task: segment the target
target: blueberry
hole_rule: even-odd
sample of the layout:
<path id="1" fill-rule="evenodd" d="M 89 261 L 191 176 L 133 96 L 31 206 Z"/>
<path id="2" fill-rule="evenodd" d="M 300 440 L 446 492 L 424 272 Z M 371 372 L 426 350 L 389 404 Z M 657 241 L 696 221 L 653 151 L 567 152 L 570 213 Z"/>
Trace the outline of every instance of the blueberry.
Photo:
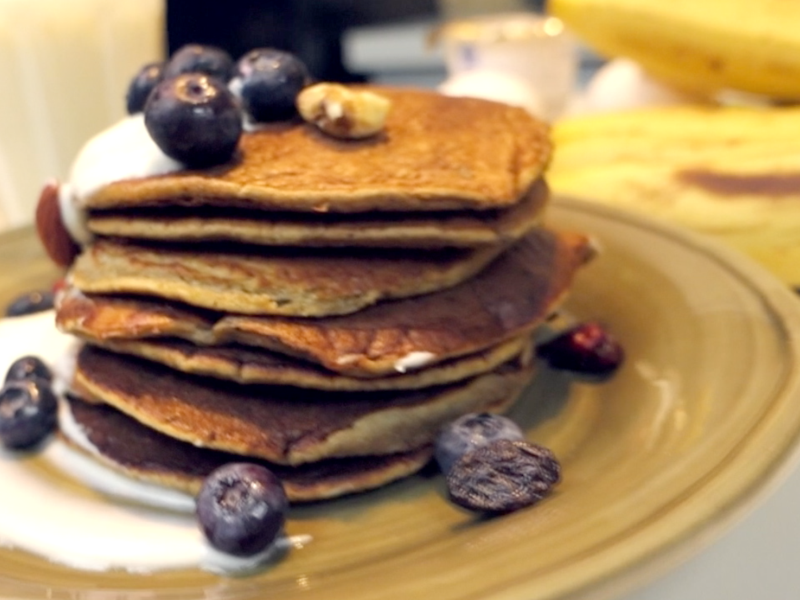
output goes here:
<path id="1" fill-rule="evenodd" d="M 164 79 L 172 78 L 185 73 L 202 73 L 218 79 L 224 83 L 228 82 L 232 76 L 234 67 L 233 61 L 229 54 L 222 49 L 212 46 L 196 44 L 189 44 L 180 48 L 171 56 L 164 69 Z"/>
<path id="2" fill-rule="evenodd" d="M 456 461 L 447 477 L 448 492 L 451 500 L 464 508 L 489 513 L 507 513 L 536 503 L 546 496 L 560 479 L 561 466 L 553 453 L 547 448 L 524 441 L 496 440 L 465 454 Z"/>
<path id="3" fill-rule="evenodd" d="M 35 356 L 24 356 L 13 362 L 6 373 L 5 382 L 33 379 L 39 379 L 48 383 L 52 382 L 52 373 L 46 364 L 39 358 Z"/>
<path id="4" fill-rule="evenodd" d="M 435 449 L 435 458 L 442 472 L 446 474 L 450 471 L 453 463 L 466 453 L 497 439 L 518 440 L 524 440 L 524 435 L 520 428 L 509 418 L 487 413 L 470 413 L 459 418 L 442 428 L 436 440 Z"/>
<path id="5" fill-rule="evenodd" d="M 57 398 L 47 382 L 37 379 L 10 381 L 0 391 L 0 441 L 6 447 L 12 449 L 23 449 L 32 447 L 42 441 L 55 429 L 57 420 Z"/>
<path id="6" fill-rule="evenodd" d="M 149 63 L 142 67 L 130 82 L 126 97 L 127 114 L 134 114 L 143 111 L 147 98 L 156 85 L 163 79 L 164 62 L 158 63 Z"/>
<path id="7" fill-rule="evenodd" d="M 284 489 L 279 479 L 266 467 L 250 463 L 229 463 L 217 469 L 206 477 L 196 502 L 196 513 L 201 529 L 212 546 L 226 553 L 239 556 L 251 556 L 269 548 L 283 528 L 288 502 Z"/>
<path id="8" fill-rule="evenodd" d="M 618 368 L 624 360 L 624 351 L 619 341 L 600 324 L 593 322 L 587 322 L 578 325 L 547 342 L 541 345 L 537 350 L 538 355 L 546 360 L 553 368 L 562 369 L 593 375 L 605 375 L 609 374 Z"/>
<path id="9" fill-rule="evenodd" d="M 34 291 L 22 295 L 16 298 L 7 306 L 5 314 L 10 317 L 31 314 L 48 310 L 54 308 L 54 293 L 51 291 Z"/>
<path id="10" fill-rule="evenodd" d="M 291 53 L 271 48 L 260 48 L 249 52 L 236 63 L 236 74 L 240 96 L 245 109 L 255 122 L 267 122 L 291 119 L 296 113 L 295 101 L 298 94 L 309 82 L 311 78 L 306 66 L 301 60 Z"/>
<path id="11" fill-rule="evenodd" d="M 146 127 L 152 138 L 165 154 L 193 168 L 201 168 L 227 162 L 233 155 L 242 131 L 241 113 L 237 101 L 224 84 L 204 74 L 190 73 L 167 79 L 158 84 L 148 98 L 144 111 Z"/>

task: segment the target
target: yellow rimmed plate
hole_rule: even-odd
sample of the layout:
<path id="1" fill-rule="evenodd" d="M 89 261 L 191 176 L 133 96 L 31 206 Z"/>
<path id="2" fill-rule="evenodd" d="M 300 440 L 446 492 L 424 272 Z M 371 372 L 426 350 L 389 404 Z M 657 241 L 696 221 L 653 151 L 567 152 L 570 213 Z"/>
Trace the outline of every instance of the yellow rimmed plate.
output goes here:
<path id="1" fill-rule="evenodd" d="M 542 368 L 515 414 L 528 427 L 529 437 L 552 448 L 562 460 L 564 479 L 554 494 L 536 507 L 497 519 L 480 520 L 448 503 L 442 479 L 432 471 L 362 496 L 292 510 L 287 533 L 311 535 L 312 541 L 261 575 L 230 579 L 192 570 L 145 575 L 76 572 L 15 550 L 0 550 L 0 598 L 141 599 L 393 600 L 427 598 L 439 600 L 522 600 L 609 598 L 642 583 L 703 547 L 762 498 L 793 465 L 800 436 L 800 301 L 778 281 L 740 255 L 690 233 L 600 206 L 560 197 L 549 210 L 552 225 L 591 232 L 604 251 L 581 275 L 567 306 L 578 319 L 599 319 L 622 339 L 629 358 L 617 376 L 599 384 Z"/>

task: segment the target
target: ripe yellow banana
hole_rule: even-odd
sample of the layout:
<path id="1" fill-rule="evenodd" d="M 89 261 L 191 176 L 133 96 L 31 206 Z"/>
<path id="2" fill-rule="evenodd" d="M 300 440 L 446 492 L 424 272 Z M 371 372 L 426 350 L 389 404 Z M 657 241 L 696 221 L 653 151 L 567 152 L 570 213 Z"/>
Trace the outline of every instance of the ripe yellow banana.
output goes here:
<path id="1" fill-rule="evenodd" d="M 664 107 L 623 112 L 571 117 L 556 123 L 552 129 L 556 151 L 547 177 L 556 194 L 582 197 L 628 210 L 640 212 L 709 234 L 751 255 L 792 285 L 800 285 L 800 108 Z"/>
<path id="2" fill-rule="evenodd" d="M 738 90 L 779 99 L 800 100 L 800 1 L 796 0 L 549 0 L 549 10 L 590 46 L 607 57 L 625 56 L 641 64 L 651 75 L 687 92 L 711 96 L 723 90 Z"/>

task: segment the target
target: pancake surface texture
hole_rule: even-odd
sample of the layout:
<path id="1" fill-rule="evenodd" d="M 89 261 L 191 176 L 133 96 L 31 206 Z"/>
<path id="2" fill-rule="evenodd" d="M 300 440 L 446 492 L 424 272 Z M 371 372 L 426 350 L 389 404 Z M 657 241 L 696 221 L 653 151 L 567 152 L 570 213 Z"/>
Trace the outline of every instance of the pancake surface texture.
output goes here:
<path id="1" fill-rule="evenodd" d="M 549 164 L 551 150 L 548 125 L 532 117 L 522 109 L 484 100 L 448 97 L 431 91 L 382 88 L 374 89 L 393 103 L 383 132 L 365 140 L 337 140 L 318 131 L 315 127 L 300 123 L 270 125 L 242 136 L 239 155 L 232 163 L 201 171 L 186 171 L 153 177 L 119 181 L 103 187 L 84 200 L 88 209 L 165 205 L 207 205 L 249 207 L 294 211 L 360 212 L 373 210 L 404 211 L 487 209 L 514 205 Z"/>
<path id="2" fill-rule="evenodd" d="M 567 293 L 576 272 L 594 254 L 589 239 L 580 234 L 559 233 L 537 228 L 476 276 L 450 289 L 413 298 L 381 303 L 349 315 L 312 319 L 222 314 L 196 310 L 182 305 L 144 298 L 86 295 L 70 289 L 62 298 L 56 317 L 60 328 L 90 341 L 158 337 L 180 337 L 201 345 L 215 345 L 234 342 L 266 348 L 308 360 L 333 372 L 354 377 L 377 377 L 395 374 L 401 369 L 428 367 L 448 359 L 475 353 L 531 331 L 557 307 Z"/>
<path id="3" fill-rule="evenodd" d="M 324 246 L 411 247 L 415 248 L 468 247 L 507 243 L 521 237 L 541 222 L 549 192 L 543 180 L 538 180 L 519 203 L 506 209 L 469 211 L 399 213 L 374 212 L 357 214 L 317 213 L 266 213 L 259 211 L 195 207 L 182 209 L 155 208 L 147 210 L 96 211 L 89 216 L 88 227 L 93 233 L 106 236 L 167 241 L 233 241 L 247 244 L 316 247 Z"/>
<path id="4" fill-rule="evenodd" d="M 521 354 L 532 352 L 532 342 L 528 336 L 520 336 L 479 353 L 451 360 L 423 369 L 376 378 L 355 378 L 335 373 L 313 363 L 268 350 L 240 345 L 210 346 L 198 346 L 177 338 L 114 340 L 93 343 L 115 352 L 140 357 L 186 373 L 209 376 L 246 384 L 288 385 L 319 390 L 366 391 L 401 389 L 417 389 L 459 381 L 491 370 Z"/>
<path id="5" fill-rule="evenodd" d="M 74 387 L 80 397 L 109 404 L 157 431 L 198 446 L 260 458 L 281 464 L 295 465 L 330 458 L 407 452 L 432 443 L 442 425 L 463 414 L 475 411 L 500 412 L 509 409 L 532 375 L 533 367 L 515 361 L 462 383 L 410 391 L 343 393 L 303 390 L 298 388 L 271 386 L 242 386 L 222 381 L 186 375 L 156 364 L 86 346 L 78 354 Z"/>
<path id="6" fill-rule="evenodd" d="M 106 465 L 132 478 L 180 490 L 195 495 L 200 491 L 204 477 L 216 468 L 230 462 L 249 461 L 264 465 L 280 477 L 290 502 L 322 500 L 378 487 L 416 472 L 426 464 L 432 455 L 432 447 L 424 447 L 406 453 L 327 460 L 294 467 L 289 467 L 233 454 L 200 448 L 164 435 L 142 424 L 107 405 L 93 404 L 69 397 L 61 414 L 61 436 L 69 445 Z"/>
<path id="7" fill-rule="evenodd" d="M 475 274 L 502 251 L 501 245 L 474 250 L 445 249 L 430 251 L 413 251 L 358 249 L 303 251 L 263 248 L 238 249 L 218 248 L 212 245 L 175 248 L 141 245 L 99 238 L 80 255 L 70 270 L 70 281 L 83 292 L 149 294 L 206 308 L 234 313 L 315 316 L 351 313 L 383 299 L 400 298 L 428 293 L 452 286 Z"/>

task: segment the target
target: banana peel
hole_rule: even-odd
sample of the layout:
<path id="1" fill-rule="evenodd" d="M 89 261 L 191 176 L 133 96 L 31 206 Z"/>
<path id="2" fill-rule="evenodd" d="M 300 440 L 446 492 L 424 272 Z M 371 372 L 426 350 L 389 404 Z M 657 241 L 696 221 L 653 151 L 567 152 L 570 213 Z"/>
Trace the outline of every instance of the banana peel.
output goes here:
<path id="1" fill-rule="evenodd" d="M 560 19 L 580 38 L 599 53 L 609 57 L 627 57 L 637 62 L 651 75 L 685 92 L 709 97 L 728 90 L 738 90 L 779 100 L 798 100 L 800 94 L 800 1 L 790 0 L 549 0 L 548 11 Z"/>
<path id="2" fill-rule="evenodd" d="M 790 285 L 800 286 L 800 107 L 765 108 L 717 107 L 662 107 L 624 112 L 577 116 L 561 120 L 552 127 L 555 152 L 548 174 L 548 181 L 556 194 L 580 197 L 662 219 L 710 235 L 754 257 Z"/>

